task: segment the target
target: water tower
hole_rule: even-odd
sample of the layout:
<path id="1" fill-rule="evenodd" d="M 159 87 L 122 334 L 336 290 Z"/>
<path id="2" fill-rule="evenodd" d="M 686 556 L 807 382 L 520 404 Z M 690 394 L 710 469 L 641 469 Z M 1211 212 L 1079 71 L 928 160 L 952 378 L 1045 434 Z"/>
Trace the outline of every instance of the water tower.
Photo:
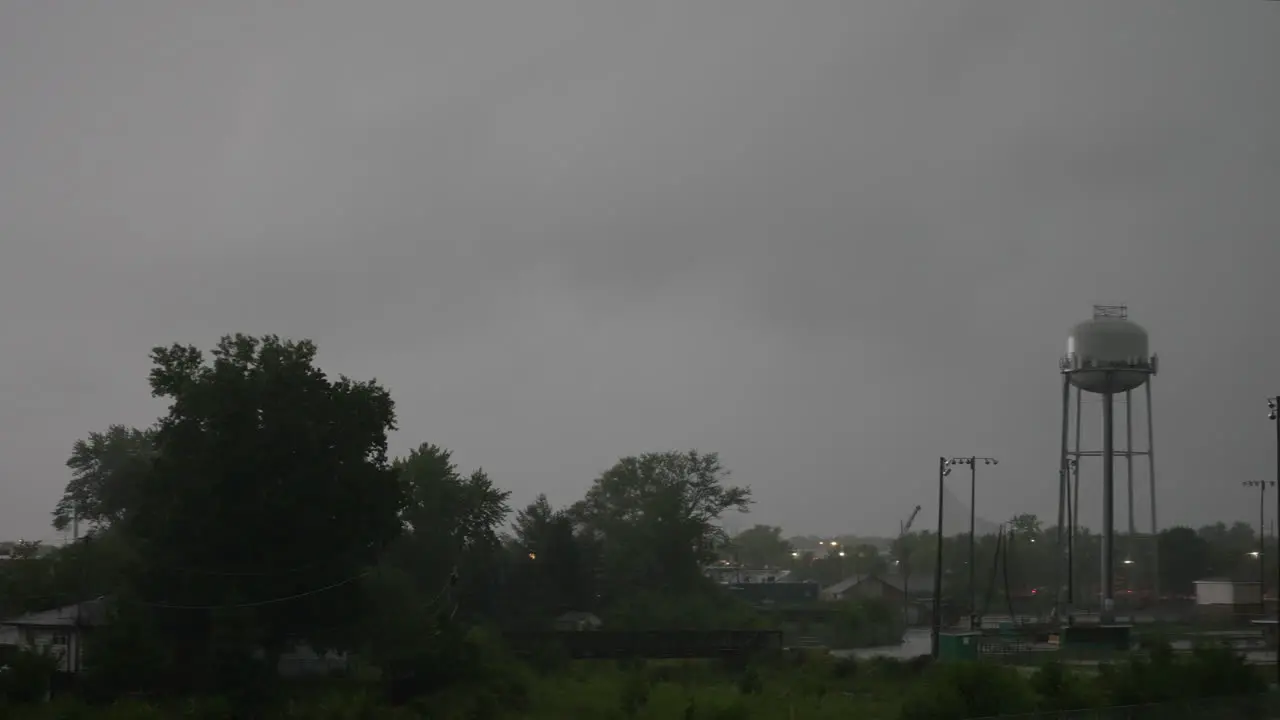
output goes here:
<path id="1" fill-rule="evenodd" d="M 1151 378 L 1157 373 L 1157 357 L 1149 353 L 1148 333 L 1141 326 L 1129 320 L 1124 306 L 1094 306 L 1093 318 L 1072 327 L 1066 351 L 1060 362 L 1060 371 L 1063 377 L 1062 440 L 1059 474 L 1058 528 L 1064 528 L 1064 513 L 1068 513 L 1067 564 L 1068 607 L 1074 601 L 1073 554 L 1075 529 L 1079 523 L 1079 477 L 1083 458 L 1097 457 L 1101 458 L 1102 492 L 1101 622 L 1106 626 L 1114 622 L 1114 555 L 1115 457 L 1126 460 L 1128 528 L 1131 539 L 1136 535 L 1133 464 L 1135 456 L 1147 458 L 1150 499 L 1151 535 L 1157 533 L 1151 400 Z M 1100 396 L 1102 403 L 1102 440 L 1100 449 L 1081 449 L 1083 396 L 1085 392 Z M 1147 450 L 1137 452 L 1133 447 L 1133 391 L 1145 387 Z M 1123 450 L 1115 450 L 1115 398 L 1122 395 L 1124 404 L 1125 445 Z M 1071 430 L 1074 404 L 1074 440 Z"/>

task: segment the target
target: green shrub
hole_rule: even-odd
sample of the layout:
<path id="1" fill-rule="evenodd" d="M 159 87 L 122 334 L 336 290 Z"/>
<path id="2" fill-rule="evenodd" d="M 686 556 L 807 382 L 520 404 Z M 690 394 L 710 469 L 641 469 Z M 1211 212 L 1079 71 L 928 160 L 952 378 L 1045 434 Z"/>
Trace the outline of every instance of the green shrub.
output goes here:
<path id="1" fill-rule="evenodd" d="M 749 720 L 751 714 L 747 704 L 740 700 L 736 700 L 725 704 L 711 707 L 703 713 L 697 716 L 701 717 L 705 715 L 709 720 Z"/>
<path id="2" fill-rule="evenodd" d="M 759 695 L 764 689 L 763 681 L 757 668 L 753 666 L 746 669 L 739 678 L 738 686 L 740 694 L 747 695 Z"/>
<path id="3" fill-rule="evenodd" d="M 1015 669 L 983 663 L 949 663 L 934 666 L 925 676 L 919 686 L 913 688 L 903 705 L 901 716 L 904 720 L 955 720 L 1032 712 L 1035 708 L 1036 698 L 1028 683 Z"/>
<path id="4" fill-rule="evenodd" d="M 1054 661 L 1041 666 L 1030 676 L 1029 684 L 1038 697 L 1040 709 L 1050 711 L 1064 711 L 1084 709 L 1094 707 L 1099 703 L 1096 690 L 1078 674 L 1071 672 L 1059 662 Z"/>
<path id="5" fill-rule="evenodd" d="M 1247 663 L 1243 657 L 1230 648 L 1222 647 L 1202 647 L 1194 649 L 1186 664 L 1182 687 L 1183 691 L 1199 698 L 1248 695 L 1264 692 L 1268 685 Z"/>
<path id="6" fill-rule="evenodd" d="M 564 672 L 569 666 L 572 660 L 571 655 L 562 643 L 558 641 L 550 641 L 538 647 L 529 659 L 531 667 L 540 675 L 545 676 Z"/>
<path id="7" fill-rule="evenodd" d="M 650 698 L 651 686 L 648 677 L 641 668 L 630 671 L 626 673 L 619 700 L 623 711 L 627 716 L 633 716 L 646 706 Z"/>
<path id="8" fill-rule="evenodd" d="M 3 666 L 0 666 L 0 695 L 7 704 L 22 704 L 42 701 L 47 698 L 50 692 L 53 677 L 59 667 L 59 659 L 47 651 L 22 649 L 11 654 Z"/>
<path id="9" fill-rule="evenodd" d="M 832 670 L 834 677 L 841 679 L 846 679 L 851 680 L 856 676 L 858 667 L 858 662 L 856 658 L 850 657 L 842 657 L 834 660 Z"/>

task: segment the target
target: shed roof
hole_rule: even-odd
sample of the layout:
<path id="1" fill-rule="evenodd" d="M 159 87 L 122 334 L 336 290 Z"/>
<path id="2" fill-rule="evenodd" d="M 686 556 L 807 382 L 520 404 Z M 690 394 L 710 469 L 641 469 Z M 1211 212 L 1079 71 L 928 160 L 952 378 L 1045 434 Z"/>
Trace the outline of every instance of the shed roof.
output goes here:
<path id="1" fill-rule="evenodd" d="M 901 575 L 896 573 L 888 573 L 882 574 L 873 573 L 869 574 L 855 574 L 823 589 L 823 593 L 828 595 L 841 594 L 862 583 L 871 580 L 876 580 L 893 589 L 903 592 L 903 579 Z M 927 576 L 913 576 L 908 579 L 909 593 L 914 594 L 932 592 L 932 579 Z"/>
<path id="2" fill-rule="evenodd" d="M 1253 585 L 1259 585 L 1259 581 L 1235 581 L 1225 577 L 1216 577 L 1214 578 L 1207 578 L 1194 581 L 1194 584 L 1223 584 L 1248 586 Z"/>
<path id="3" fill-rule="evenodd" d="M 34 627 L 72 627 L 77 625 L 88 626 L 99 626 L 107 623 L 107 608 L 105 599 L 100 597 L 95 599 L 63 607 L 16 616 L 0 621 L 0 625 Z"/>

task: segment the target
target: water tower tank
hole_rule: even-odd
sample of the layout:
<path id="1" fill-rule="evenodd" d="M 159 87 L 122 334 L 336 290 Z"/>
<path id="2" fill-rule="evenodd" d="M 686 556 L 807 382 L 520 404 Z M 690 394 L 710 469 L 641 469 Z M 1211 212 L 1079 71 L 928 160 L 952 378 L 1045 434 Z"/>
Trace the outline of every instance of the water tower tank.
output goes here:
<path id="1" fill-rule="evenodd" d="M 1120 393 L 1140 387 L 1156 369 L 1149 351 L 1148 333 L 1141 326 L 1127 319 L 1125 308 L 1109 306 L 1097 306 L 1092 319 L 1075 325 L 1071 331 L 1063 364 L 1064 370 L 1071 370 L 1070 379 L 1075 386 L 1085 391 L 1096 393 Z"/>

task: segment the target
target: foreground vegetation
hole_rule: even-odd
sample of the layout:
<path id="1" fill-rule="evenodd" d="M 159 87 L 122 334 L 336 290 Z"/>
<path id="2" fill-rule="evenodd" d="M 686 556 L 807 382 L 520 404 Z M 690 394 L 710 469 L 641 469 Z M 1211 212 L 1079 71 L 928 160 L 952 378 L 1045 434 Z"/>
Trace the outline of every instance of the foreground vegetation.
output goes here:
<path id="1" fill-rule="evenodd" d="M 490 636 L 473 631 L 466 639 L 459 657 L 470 679 L 393 703 L 389 683 L 368 676 L 282 687 L 277 694 L 249 703 L 246 697 L 210 696 L 165 700 L 126 699 L 95 706 L 74 699 L 2 709 L 12 720 L 142 720 L 178 718 L 225 720 L 240 718 L 331 720 L 512 720 L 613 719 L 820 720 L 855 717 L 912 720 L 956 720 L 1008 714 L 1164 703 L 1200 703 L 1213 698 L 1232 699 L 1231 716 L 1240 720 L 1263 716 L 1266 682 L 1228 649 L 1205 648 L 1184 656 L 1158 650 L 1148 659 L 1131 659 L 1083 673 L 1052 662 L 1029 672 L 991 664 L 932 665 L 926 657 L 910 661 L 841 659 L 819 651 L 795 651 L 743 661 L 557 661 L 550 655 L 528 665 L 512 659 Z"/>

